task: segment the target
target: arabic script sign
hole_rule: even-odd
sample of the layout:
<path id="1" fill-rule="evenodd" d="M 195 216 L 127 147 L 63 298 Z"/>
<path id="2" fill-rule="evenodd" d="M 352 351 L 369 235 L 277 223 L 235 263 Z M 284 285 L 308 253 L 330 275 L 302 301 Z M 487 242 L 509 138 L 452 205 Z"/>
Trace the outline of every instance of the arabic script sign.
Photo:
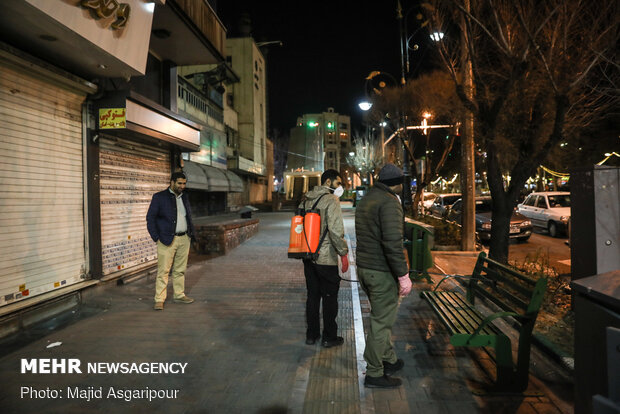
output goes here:
<path id="1" fill-rule="evenodd" d="M 99 19 L 106 19 L 113 16 L 117 19 L 110 25 L 114 29 L 120 29 L 124 27 L 129 19 L 131 8 L 129 4 L 125 3 L 120 3 L 116 0 L 82 0 L 80 4 L 85 8 L 92 10 Z"/>
<path id="2" fill-rule="evenodd" d="M 126 127 L 126 108 L 100 108 L 99 111 L 99 129 L 117 129 Z"/>

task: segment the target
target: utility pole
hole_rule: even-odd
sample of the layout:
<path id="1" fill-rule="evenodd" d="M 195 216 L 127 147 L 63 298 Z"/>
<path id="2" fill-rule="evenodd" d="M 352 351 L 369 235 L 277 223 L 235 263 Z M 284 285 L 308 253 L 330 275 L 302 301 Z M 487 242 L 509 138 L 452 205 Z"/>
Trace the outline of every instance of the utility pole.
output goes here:
<path id="1" fill-rule="evenodd" d="M 399 104 L 400 113 L 400 127 L 402 128 L 399 133 L 403 149 L 403 195 L 402 199 L 403 209 L 411 205 L 411 180 L 410 163 L 406 139 L 407 135 L 407 129 L 405 113 L 402 102 Z M 404 22 L 400 0 L 397 0 L 397 19 L 399 22 L 400 44 L 401 64 L 401 88 L 404 90 L 406 84 L 405 61 L 405 53 L 408 53 L 406 42 L 406 34 L 404 28 Z"/>
<path id="2" fill-rule="evenodd" d="M 462 214 L 461 249 L 464 251 L 471 251 L 475 250 L 475 169 L 474 146 L 474 114 L 470 111 L 466 111 L 463 131 L 461 135 L 461 170 Z M 466 19 L 465 14 L 462 14 L 462 23 L 461 35 L 462 43 L 461 47 L 462 55 L 462 70 L 463 82 L 468 99 L 473 100 L 473 73 L 471 57 L 468 46 L 469 40 L 466 28 Z M 470 0 L 464 0 L 463 6 L 468 13 L 470 10 Z"/>

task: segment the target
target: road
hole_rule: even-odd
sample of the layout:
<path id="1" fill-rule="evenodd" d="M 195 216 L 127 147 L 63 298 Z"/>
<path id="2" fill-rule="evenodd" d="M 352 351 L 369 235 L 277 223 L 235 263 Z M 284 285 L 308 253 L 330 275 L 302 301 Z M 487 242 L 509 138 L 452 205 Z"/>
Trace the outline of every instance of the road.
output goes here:
<path id="1" fill-rule="evenodd" d="M 537 257 L 541 260 L 548 260 L 550 266 L 554 267 L 560 274 L 570 274 L 570 249 L 564 242 L 568 239 L 564 237 L 556 238 L 549 237 L 547 230 L 536 229 L 528 241 L 524 243 L 517 243 L 511 242 L 509 249 L 509 261 L 523 262 L 527 258 L 531 260 Z"/>

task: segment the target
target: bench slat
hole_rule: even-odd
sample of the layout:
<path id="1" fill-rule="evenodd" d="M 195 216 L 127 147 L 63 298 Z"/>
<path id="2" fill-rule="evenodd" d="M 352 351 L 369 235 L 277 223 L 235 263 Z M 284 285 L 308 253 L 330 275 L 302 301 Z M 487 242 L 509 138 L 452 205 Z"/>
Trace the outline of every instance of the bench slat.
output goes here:
<path id="1" fill-rule="evenodd" d="M 441 303 L 444 314 L 454 322 L 452 323 L 458 323 L 458 329 L 453 333 L 466 334 L 472 332 L 476 323 L 476 317 L 475 313 L 466 311 L 471 306 L 465 302 L 464 306 L 458 303 L 454 303 L 447 292 L 442 292 L 442 294 L 436 295 L 436 299 Z"/>
<path id="2" fill-rule="evenodd" d="M 467 332 L 471 333 L 476 330 L 481 323 L 485 317 L 470 304 L 466 300 L 463 296 L 455 292 L 447 292 L 449 297 L 454 303 L 458 303 L 462 305 L 464 310 L 470 314 L 475 323 L 470 327 L 472 329 Z M 491 335 L 501 333 L 494 325 L 489 324 L 481 330 L 481 334 L 486 334 Z"/>
<path id="3" fill-rule="evenodd" d="M 503 272 L 493 269 L 486 269 L 486 277 L 490 279 L 496 280 L 507 285 L 512 289 L 527 297 L 529 299 L 532 295 L 534 285 L 533 283 L 531 288 L 526 287 L 521 284 L 517 283 L 515 280 L 505 276 Z"/>
<path id="4" fill-rule="evenodd" d="M 489 292 L 478 284 L 472 289 L 480 296 L 482 296 L 490 300 L 504 310 L 524 314 L 528 306 L 528 304 L 505 289 L 498 286 L 491 286 L 493 288 L 493 292 Z M 516 308 L 502 299 L 509 299 L 509 300 L 520 309 L 518 311 Z M 487 282 L 481 282 L 485 285 L 489 286 Z M 501 294 L 502 300 L 497 296 Z"/>
<path id="5" fill-rule="evenodd" d="M 482 321 L 485 318 L 471 306 L 462 296 L 457 293 L 445 291 L 439 292 L 422 292 L 422 296 L 426 298 L 431 305 L 436 314 L 440 316 L 444 324 L 452 334 L 469 334 L 475 331 Z M 499 332 L 491 325 L 482 330 L 481 334 L 495 335 Z"/>
<path id="6" fill-rule="evenodd" d="M 524 275 L 517 271 L 510 268 L 505 265 L 498 262 L 485 256 L 483 259 L 487 264 L 487 266 L 492 265 L 495 267 L 500 268 L 503 272 L 507 273 L 524 282 L 530 285 L 534 286 L 536 283 L 536 281 Z"/>
<path id="7" fill-rule="evenodd" d="M 450 332 L 452 334 L 460 332 L 459 328 L 460 324 L 456 321 L 453 321 L 447 313 L 443 311 L 442 303 L 438 300 L 438 296 L 436 293 L 428 292 L 422 292 L 422 296 L 427 299 L 428 302 L 435 313 L 440 319 L 443 324 Z"/>

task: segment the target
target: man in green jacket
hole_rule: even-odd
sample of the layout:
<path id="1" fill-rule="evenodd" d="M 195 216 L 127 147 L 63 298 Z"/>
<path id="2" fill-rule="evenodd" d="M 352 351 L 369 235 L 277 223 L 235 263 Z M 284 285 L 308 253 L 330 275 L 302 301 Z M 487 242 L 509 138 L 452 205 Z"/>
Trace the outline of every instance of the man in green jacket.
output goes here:
<path id="1" fill-rule="evenodd" d="M 348 247 L 344 237 L 344 227 L 339 198 L 344 192 L 338 171 L 330 169 L 324 172 L 321 177 L 321 185 L 306 193 L 299 207 L 308 210 L 318 201 L 316 208 L 320 211 L 321 221 L 321 236 L 328 230 L 319 250 L 319 254 L 317 260 L 304 260 L 304 271 L 307 289 L 306 314 L 307 323 L 306 344 L 312 345 L 321 337 L 319 312 L 322 299 L 323 313 L 323 327 L 322 346 L 329 347 L 342 345 L 344 341 L 337 333 L 338 294 L 340 281 L 338 270 L 338 257 L 340 257 L 343 273 L 348 270 Z"/>
<path id="2" fill-rule="evenodd" d="M 366 387 L 393 388 L 401 385 L 401 380 L 390 376 L 404 367 L 403 359 L 398 359 L 391 343 L 391 330 L 396 318 L 400 296 L 404 297 L 410 293 L 412 284 L 409 275 L 409 268 L 404 254 L 403 241 L 404 216 L 398 193 L 402 192 L 403 172 L 393 164 L 386 164 L 380 171 L 376 183 L 361 200 L 356 210 L 355 225 L 357 242 L 356 249 L 356 263 L 361 286 L 368 296 L 371 306 L 370 328 L 366 341 L 364 356 L 367 363 L 367 369 L 364 383 Z"/>

